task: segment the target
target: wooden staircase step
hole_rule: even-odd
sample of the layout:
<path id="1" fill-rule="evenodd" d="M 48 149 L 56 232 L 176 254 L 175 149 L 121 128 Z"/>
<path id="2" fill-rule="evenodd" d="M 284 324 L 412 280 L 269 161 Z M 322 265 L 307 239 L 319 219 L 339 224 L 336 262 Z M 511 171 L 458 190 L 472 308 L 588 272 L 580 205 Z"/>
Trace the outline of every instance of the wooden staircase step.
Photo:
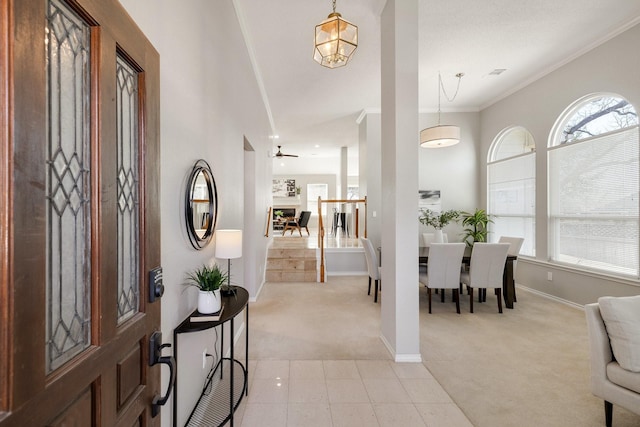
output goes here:
<path id="1" fill-rule="evenodd" d="M 268 252 L 266 272 L 266 281 L 291 282 L 317 282 L 317 268 L 316 249 L 284 248 L 270 248 Z"/>

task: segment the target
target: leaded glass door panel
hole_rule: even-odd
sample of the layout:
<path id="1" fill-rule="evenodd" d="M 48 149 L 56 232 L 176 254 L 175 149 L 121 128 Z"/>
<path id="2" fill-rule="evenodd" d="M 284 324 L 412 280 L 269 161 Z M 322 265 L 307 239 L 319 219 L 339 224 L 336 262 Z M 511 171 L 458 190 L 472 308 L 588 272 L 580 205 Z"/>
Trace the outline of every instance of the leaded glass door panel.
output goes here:
<path id="1" fill-rule="evenodd" d="M 0 426 L 125 425 L 160 425 L 160 417 L 152 417 L 150 403 L 160 391 L 160 366 L 148 367 L 148 340 L 160 326 L 160 302 L 147 303 L 149 270 L 160 265 L 159 164 L 159 56 L 116 0 L 22 0 L 0 3 L 0 81 L 0 97 L 2 101 L 0 167 L 0 241 L 3 245 L 0 266 L 0 411 Z"/>

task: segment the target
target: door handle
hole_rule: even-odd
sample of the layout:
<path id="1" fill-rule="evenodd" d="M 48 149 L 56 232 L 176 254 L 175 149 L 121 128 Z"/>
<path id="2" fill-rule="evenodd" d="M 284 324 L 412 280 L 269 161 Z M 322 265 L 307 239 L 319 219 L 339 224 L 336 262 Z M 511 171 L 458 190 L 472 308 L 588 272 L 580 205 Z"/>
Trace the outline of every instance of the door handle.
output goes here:
<path id="1" fill-rule="evenodd" d="M 162 344 L 162 333 L 156 330 L 151 337 L 149 343 L 149 366 L 153 366 L 157 364 L 165 364 L 169 366 L 170 374 L 170 379 L 166 394 L 163 396 L 155 395 L 152 401 L 152 417 L 157 416 L 160 411 L 160 407 L 166 404 L 173 388 L 174 388 L 175 378 L 175 360 L 173 356 L 161 356 L 162 349 L 172 347 L 169 343 Z"/>

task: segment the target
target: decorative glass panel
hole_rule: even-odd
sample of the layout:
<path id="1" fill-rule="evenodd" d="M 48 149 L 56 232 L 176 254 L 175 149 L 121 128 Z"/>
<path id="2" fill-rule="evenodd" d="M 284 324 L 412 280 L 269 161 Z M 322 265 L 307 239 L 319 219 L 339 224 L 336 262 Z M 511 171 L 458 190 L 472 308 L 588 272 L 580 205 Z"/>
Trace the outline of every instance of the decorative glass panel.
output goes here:
<path id="1" fill-rule="evenodd" d="M 90 27 L 62 1 L 52 0 L 48 3 L 46 32 L 48 125 L 47 168 L 47 304 L 46 361 L 47 372 L 54 371 L 90 345 L 91 292 L 90 139 Z"/>
<path id="2" fill-rule="evenodd" d="M 585 102 L 579 103 L 579 107 L 575 109 L 571 117 L 566 122 L 556 144 L 563 144 L 594 137 L 621 129 L 639 125 L 638 116 L 633 106 L 627 100 L 620 97 L 609 95 L 592 97 Z"/>
<path id="3" fill-rule="evenodd" d="M 118 55 L 116 63 L 117 91 L 116 109 L 117 113 L 117 200 L 118 276 L 118 324 L 133 316 L 139 309 L 139 220 L 138 209 L 139 197 L 138 184 L 139 180 L 138 165 L 138 76 L 136 70 Z"/>
<path id="4" fill-rule="evenodd" d="M 489 151 L 489 156 L 488 161 L 491 162 L 514 157 L 519 155 L 531 153 L 535 151 L 535 143 L 533 137 L 529 131 L 523 127 L 516 126 L 505 130 L 498 135 L 494 143 Z"/>

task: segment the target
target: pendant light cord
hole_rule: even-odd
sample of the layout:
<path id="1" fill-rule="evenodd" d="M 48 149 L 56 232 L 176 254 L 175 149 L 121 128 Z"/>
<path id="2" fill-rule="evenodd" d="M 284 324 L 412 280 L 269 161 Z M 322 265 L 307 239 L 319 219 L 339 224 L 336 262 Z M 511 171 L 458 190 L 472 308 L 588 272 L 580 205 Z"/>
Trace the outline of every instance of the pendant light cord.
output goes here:
<path id="1" fill-rule="evenodd" d="M 456 76 L 458 79 L 456 90 L 452 98 L 449 98 L 444 87 L 441 76 L 440 71 L 438 75 L 439 77 L 438 103 L 438 125 L 440 125 L 441 106 L 441 93 L 440 88 L 444 94 L 446 98 L 449 102 L 453 102 L 457 96 L 460 87 L 461 79 L 464 75 L 464 73 L 457 73 Z M 335 8 L 335 0 L 333 0 L 334 4 L 334 10 Z"/>
<path id="2" fill-rule="evenodd" d="M 336 0 L 332 0 L 333 12 L 334 14 L 336 11 Z"/>
<path id="3" fill-rule="evenodd" d="M 441 94 L 442 82 L 441 77 L 439 72 L 439 80 L 438 99 L 438 126 L 440 126 L 441 107 Z"/>

